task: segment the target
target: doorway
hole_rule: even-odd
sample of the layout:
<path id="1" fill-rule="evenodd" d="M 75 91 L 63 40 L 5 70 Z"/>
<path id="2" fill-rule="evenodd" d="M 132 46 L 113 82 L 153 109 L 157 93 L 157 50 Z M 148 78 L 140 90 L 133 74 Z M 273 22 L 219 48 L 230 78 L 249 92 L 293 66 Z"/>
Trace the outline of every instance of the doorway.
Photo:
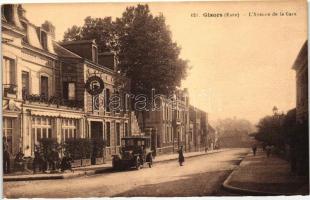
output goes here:
<path id="1" fill-rule="evenodd" d="M 90 127 L 91 131 L 91 137 L 93 144 L 97 141 L 102 141 L 103 139 L 103 122 L 91 121 Z M 98 150 L 96 146 L 97 145 L 93 145 L 92 149 L 91 160 L 91 164 L 94 165 L 96 164 L 96 159 L 98 151 Z"/>

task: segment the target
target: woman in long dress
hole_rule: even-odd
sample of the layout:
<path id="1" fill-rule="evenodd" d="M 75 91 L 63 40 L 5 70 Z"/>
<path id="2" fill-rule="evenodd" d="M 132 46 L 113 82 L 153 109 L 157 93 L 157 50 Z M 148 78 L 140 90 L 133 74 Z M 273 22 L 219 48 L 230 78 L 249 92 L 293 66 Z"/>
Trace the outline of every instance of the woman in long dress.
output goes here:
<path id="1" fill-rule="evenodd" d="M 178 158 L 180 166 L 183 166 L 183 162 L 185 161 L 183 153 L 183 147 L 182 145 L 178 151 L 179 157 L 180 158 Z"/>

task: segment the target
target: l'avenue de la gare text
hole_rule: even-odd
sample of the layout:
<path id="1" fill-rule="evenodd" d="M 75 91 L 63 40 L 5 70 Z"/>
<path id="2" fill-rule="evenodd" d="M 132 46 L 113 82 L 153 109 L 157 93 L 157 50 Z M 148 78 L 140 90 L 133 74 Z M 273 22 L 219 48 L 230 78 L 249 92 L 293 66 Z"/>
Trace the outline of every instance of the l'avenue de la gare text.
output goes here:
<path id="1" fill-rule="evenodd" d="M 255 17 L 263 17 L 286 16 L 288 17 L 297 16 L 297 13 L 295 12 L 284 11 L 276 12 L 263 12 L 251 11 L 246 14 L 242 14 L 242 16 Z M 221 13 L 211 12 L 205 12 L 200 14 L 198 13 L 191 13 L 191 17 L 200 17 L 200 16 L 208 18 L 214 18 L 231 17 L 235 17 L 239 18 L 240 17 L 240 13 L 238 12 L 225 12 Z"/>

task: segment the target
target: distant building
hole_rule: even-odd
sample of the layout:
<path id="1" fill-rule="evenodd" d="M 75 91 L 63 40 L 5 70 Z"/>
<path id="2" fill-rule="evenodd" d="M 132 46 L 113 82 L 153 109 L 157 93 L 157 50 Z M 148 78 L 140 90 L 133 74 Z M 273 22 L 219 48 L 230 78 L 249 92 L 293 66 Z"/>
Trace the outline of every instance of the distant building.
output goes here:
<path id="1" fill-rule="evenodd" d="M 216 130 L 208 123 L 208 127 L 207 142 L 207 146 L 209 150 L 212 150 L 218 147 L 217 145 L 219 144 L 217 144 L 218 140 L 218 135 Z"/>
<path id="2" fill-rule="evenodd" d="M 297 122 L 300 123 L 308 123 L 308 71 L 308 49 L 307 40 L 302 47 L 294 63 L 293 68 L 296 72 L 296 96 L 297 94 L 296 101 L 296 114 Z"/>
<path id="3" fill-rule="evenodd" d="M 297 93 L 296 102 L 296 124 L 294 133 L 294 137 L 292 139 L 291 144 L 292 154 L 294 158 L 293 165 L 296 165 L 292 168 L 296 169 L 297 173 L 301 175 L 305 175 L 309 176 L 309 118 L 308 113 L 309 115 L 308 108 L 309 110 L 308 103 L 308 45 L 306 41 L 303 45 L 294 63 L 293 68 L 296 72 L 296 89 Z"/>
<path id="4" fill-rule="evenodd" d="M 207 122 L 208 124 L 207 114 L 206 112 L 199 109 L 193 106 L 190 106 L 189 111 L 190 129 L 189 134 L 189 138 L 191 138 L 189 141 L 189 151 L 196 151 L 205 150 L 205 149 L 207 145 L 207 139 L 208 129 Z"/>
<path id="5" fill-rule="evenodd" d="M 140 126 L 144 132 L 152 134 L 153 142 L 152 142 L 155 146 L 157 154 L 169 153 L 176 152 L 180 146 L 184 146 L 184 150 L 186 150 L 187 132 L 189 129 L 189 116 L 188 112 L 189 102 L 188 94 L 186 89 L 182 90 L 177 90 L 174 96 L 170 98 L 163 95 L 159 95 L 156 99 L 157 109 L 148 111 L 141 112 L 137 112 L 139 124 L 139 128 Z"/>

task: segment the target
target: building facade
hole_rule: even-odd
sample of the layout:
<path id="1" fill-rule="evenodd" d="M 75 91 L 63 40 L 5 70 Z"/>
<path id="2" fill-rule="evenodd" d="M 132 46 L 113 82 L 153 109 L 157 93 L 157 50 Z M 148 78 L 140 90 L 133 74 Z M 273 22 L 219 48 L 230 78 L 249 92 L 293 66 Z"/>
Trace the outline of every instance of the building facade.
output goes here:
<path id="1" fill-rule="evenodd" d="M 108 160 L 111 155 L 119 152 L 121 137 L 131 134 L 131 117 L 135 117 L 131 113 L 129 99 L 124 85 L 120 86 L 115 84 L 117 78 L 115 57 L 113 53 L 98 54 L 96 44 L 92 41 L 71 42 L 59 44 L 54 41 L 55 28 L 47 21 L 39 27 L 28 21 L 25 16 L 25 12 L 21 5 L 3 5 L 2 10 L 2 40 L 3 106 L 3 134 L 12 158 L 21 150 L 27 157 L 33 157 L 35 148 L 41 138 L 55 138 L 59 143 L 63 143 L 69 138 L 80 138 L 103 139 L 106 143 L 105 153 Z M 96 75 L 105 84 L 101 94 L 94 96 L 89 94 L 85 89 L 85 84 L 89 78 Z M 111 107 L 111 100 L 115 97 L 119 101 L 118 105 Z"/>
<path id="2" fill-rule="evenodd" d="M 309 42 L 305 41 L 294 63 L 293 68 L 296 72 L 296 123 L 295 127 L 294 136 L 291 141 L 291 145 L 292 157 L 294 158 L 291 162 L 294 170 L 300 175 L 304 175 L 309 176 L 309 122 L 308 89 L 308 43 Z"/>
<path id="3" fill-rule="evenodd" d="M 308 122 L 308 70 L 308 49 L 307 40 L 302 47 L 294 63 L 293 68 L 296 72 L 296 112 L 297 122 L 302 123 Z"/>

